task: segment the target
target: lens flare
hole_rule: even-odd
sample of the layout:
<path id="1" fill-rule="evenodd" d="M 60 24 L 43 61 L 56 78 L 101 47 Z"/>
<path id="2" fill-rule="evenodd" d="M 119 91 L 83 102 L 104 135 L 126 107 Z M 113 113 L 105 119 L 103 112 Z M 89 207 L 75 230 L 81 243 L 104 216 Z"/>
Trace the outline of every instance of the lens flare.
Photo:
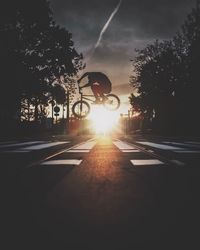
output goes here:
<path id="1" fill-rule="evenodd" d="M 92 129 L 94 130 L 96 134 L 107 134 L 113 131 L 117 126 L 119 118 L 119 113 L 117 112 L 112 112 L 107 110 L 106 111 L 104 107 L 100 106 L 95 106 L 97 107 L 93 107 L 90 114 L 88 118 L 91 120 Z"/>

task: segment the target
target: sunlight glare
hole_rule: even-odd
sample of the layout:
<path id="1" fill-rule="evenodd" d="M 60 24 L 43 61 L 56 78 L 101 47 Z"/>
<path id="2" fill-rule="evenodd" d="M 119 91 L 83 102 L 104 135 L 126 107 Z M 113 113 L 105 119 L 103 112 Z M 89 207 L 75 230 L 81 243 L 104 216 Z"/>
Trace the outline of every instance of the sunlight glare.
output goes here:
<path id="1" fill-rule="evenodd" d="M 90 114 L 88 118 L 91 120 L 93 130 L 94 130 L 96 134 L 105 134 L 110 132 L 114 130 L 114 129 L 117 125 L 119 118 L 119 113 L 117 112 L 112 112 L 105 109 L 104 107 L 100 106 L 97 106 L 93 107 Z"/>

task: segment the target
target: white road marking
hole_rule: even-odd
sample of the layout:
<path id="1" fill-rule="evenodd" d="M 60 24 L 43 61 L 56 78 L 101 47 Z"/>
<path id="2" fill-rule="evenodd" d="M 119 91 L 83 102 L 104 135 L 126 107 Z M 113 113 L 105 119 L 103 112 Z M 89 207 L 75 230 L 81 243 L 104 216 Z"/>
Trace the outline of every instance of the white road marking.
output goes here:
<path id="1" fill-rule="evenodd" d="M 157 159 L 143 159 L 141 160 L 137 159 L 135 160 L 131 160 L 131 163 L 136 166 L 147 165 L 160 165 L 164 164 L 163 162 Z"/>
<path id="2" fill-rule="evenodd" d="M 118 149 L 123 150 L 132 150 L 136 149 L 136 148 L 128 144 L 128 143 L 117 140 L 118 141 L 113 141 L 113 143 Z"/>
<path id="3" fill-rule="evenodd" d="M 82 161 L 83 160 L 73 159 L 64 159 L 60 160 L 54 160 L 46 161 L 40 164 L 43 165 L 79 165 Z"/>
<path id="4" fill-rule="evenodd" d="M 49 156 L 42 160 L 39 160 L 32 163 L 27 166 L 26 168 L 30 168 L 35 166 L 40 165 L 42 164 L 47 165 L 46 162 L 51 162 L 51 158 L 52 159 L 59 156 L 60 155 L 66 153 L 67 151 L 68 150 L 74 149 L 74 148 L 79 146 L 83 144 L 84 143 L 80 143 L 74 146 L 72 146 L 67 149 L 64 149 Z M 66 160 L 68 159 L 64 159 L 66 165 L 67 161 L 68 163 L 70 162 Z M 85 142 L 88 142 L 92 140 L 93 140 L 95 139 L 91 139 Z M 59 163 L 61 163 L 64 161 L 62 160 L 63 161 Z M 54 160 L 53 165 L 55 162 Z M 77 161 L 75 162 L 76 163 L 77 163 Z M 79 163 L 80 163 L 82 162 L 78 162 Z M 81 160 L 77 160 L 79 161 Z"/>
<path id="5" fill-rule="evenodd" d="M 142 152 L 140 150 L 136 149 L 125 149 L 120 151 L 123 151 L 121 152 L 127 153 L 131 153 Z"/>
<path id="6" fill-rule="evenodd" d="M 190 147 L 195 146 L 190 144 L 191 143 L 186 143 L 174 142 L 164 141 L 164 143 L 168 143 L 174 145 L 184 146 L 192 148 Z"/>
<path id="7" fill-rule="evenodd" d="M 147 150 L 148 152 L 153 153 L 155 152 L 152 150 Z"/>
<path id="8" fill-rule="evenodd" d="M 97 142 L 98 141 L 90 141 L 85 143 L 84 143 L 78 146 L 73 148 L 73 150 L 90 150 L 94 147 Z"/>
<path id="9" fill-rule="evenodd" d="M 185 166 L 185 163 L 182 162 L 178 160 L 171 160 L 171 162 L 177 165 L 181 166 Z"/>
<path id="10" fill-rule="evenodd" d="M 17 147 L 18 146 L 32 145 L 33 144 L 43 143 L 45 141 L 32 141 L 30 142 L 25 142 L 12 144 L 0 145 L 0 148 Z"/>
<path id="11" fill-rule="evenodd" d="M 5 144 L 17 143 L 17 141 L 2 141 L 1 143 L 0 141 L 0 145 L 4 144 L 7 145 Z"/>
<path id="12" fill-rule="evenodd" d="M 148 142 L 143 142 L 137 141 L 137 143 L 149 146 L 160 149 L 167 150 L 180 150 L 178 149 L 182 150 L 184 148 L 182 148 L 171 146 L 160 144 Z"/>
<path id="13" fill-rule="evenodd" d="M 200 153 L 200 151 L 198 150 L 176 150 L 172 152 L 179 153 L 191 153 L 192 154 L 193 153 L 195 154 L 198 153 L 196 154 Z"/>
<path id="14" fill-rule="evenodd" d="M 47 148 L 63 144 L 69 143 L 69 141 L 65 141 L 67 142 L 58 142 L 46 143 L 38 145 L 36 145 L 28 147 L 23 148 L 20 150 L 38 150 Z"/>
<path id="15" fill-rule="evenodd" d="M 190 141 L 185 142 L 188 143 L 200 145 L 200 142 Z"/>
<path id="16" fill-rule="evenodd" d="M 72 150 L 68 150 L 67 153 L 86 153 L 90 152 L 90 150 L 86 150 L 82 149 L 84 150 L 70 149 Z"/>
<path id="17" fill-rule="evenodd" d="M 1 151 L 0 153 L 27 153 L 32 151 L 29 150 L 12 150 L 8 151 Z"/>
<path id="18" fill-rule="evenodd" d="M 166 143 L 174 145 L 185 146 L 191 146 L 186 143 L 181 143 L 175 142 L 165 141 L 162 143 Z"/>

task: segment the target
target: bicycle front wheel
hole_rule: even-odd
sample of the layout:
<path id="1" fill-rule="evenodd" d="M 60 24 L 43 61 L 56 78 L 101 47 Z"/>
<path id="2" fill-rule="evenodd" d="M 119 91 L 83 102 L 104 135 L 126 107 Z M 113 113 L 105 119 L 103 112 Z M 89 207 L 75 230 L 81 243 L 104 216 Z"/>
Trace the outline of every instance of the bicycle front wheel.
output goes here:
<path id="1" fill-rule="evenodd" d="M 83 118 L 87 117 L 90 112 L 90 107 L 88 103 L 84 101 L 78 101 L 74 103 L 72 107 L 72 112 L 75 117 L 79 118 Z"/>
<path id="2" fill-rule="evenodd" d="M 120 106 L 120 101 L 119 97 L 113 94 L 110 94 L 106 95 L 106 97 L 107 98 L 103 103 L 104 107 L 109 110 L 112 111 L 113 111 L 117 110 Z"/>

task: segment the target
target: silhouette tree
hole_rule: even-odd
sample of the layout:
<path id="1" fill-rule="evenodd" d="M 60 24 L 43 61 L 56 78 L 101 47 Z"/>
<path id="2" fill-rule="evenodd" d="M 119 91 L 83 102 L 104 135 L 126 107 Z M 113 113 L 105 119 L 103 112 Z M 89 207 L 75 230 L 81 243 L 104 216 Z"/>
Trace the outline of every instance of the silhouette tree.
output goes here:
<path id="1" fill-rule="evenodd" d="M 52 95 L 52 99 L 56 101 L 57 104 L 64 104 L 66 101 L 66 91 L 61 85 L 55 84 L 57 85 L 52 86 L 52 90 L 51 91 Z"/>
<path id="2" fill-rule="evenodd" d="M 47 28 L 51 20 L 50 11 L 46 2 L 47 1 L 38 1 L 37 4 L 20 1 L 13 2 L 7 1 L 0 7 L 0 31 L 1 39 L 0 43 L 1 67 L 1 75 L 2 79 L 1 84 L 1 94 L 0 98 L 1 102 L 1 106 L 7 113 L 8 119 L 14 116 L 17 110 L 20 110 L 21 99 L 27 89 L 29 89 L 31 84 L 37 84 L 38 81 L 33 80 L 33 75 L 26 61 L 29 53 L 33 48 L 37 40 L 37 34 L 43 29 Z"/>
<path id="3" fill-rule="evenodd" d="M 172 41 L 162 41 L 164 42 L 155 41 L 155 43 L 151 45 L 148 45 L 145 49 L 138 51 L 138 55 L 134 61 L 134 66 L 135 76 L 131 78 L 131 82 L 135 88 L 137 88 L 139 96 L 137 97 L 132 95 L 130 98 L 131 104 L 138 107 L 142 113 L 145 119 L 150 121 L 154 118 L 161 127 L 161 123 L 166 124 L 166 119 L 169 121 L 171 114 L 171 105 L 173 101 L 173 94 L 175 87 L 177 79 L 176 74 L 176 69 L 178 64 L 178 60 L 174 51 L 174 47 Z"/>
<path id="4" fill-rule="evenodd" d="M 183 103 L 187 103 L 187 105 L 184 105 L 185 111 L 185 115 L 182 120 L 184 122 L 188 121 L 187 128 L 194 131 L 194 130 L 198 131 L 200 124 L 199 120 L 200 120 L 199 110 L 200 102 L 199 95 L 200 91 L 199 74 L 200 49 L 200 1 L 197 1 L 196 6 L 187 17 L 182 27 L 181 32 L 181 36 L 184 43 L 184 50 L 186 55 L 185 58 L 185 72 L 184 76 L 186 80 L 184 86 L 182 90 L 182 95 Z M 188 119 L 183 119 L 186 118 Z"/>
<path id="5" fill-rule="evenodd" d="M 16 112 L 21 110 L 21 105 L 22 101 L 26 100 L 27 106 L 34 106 L 34 115 L 36 122 L 39 118 L 39 115 L 44 109 L 47 105 L 50 97 L 51 85 L 62 77 L 65 78 L 74 76 L 83 66 L 82 61 L 82 55 L 77 53 L 73 45 L 72 36 L 68 31 L 55 24 L 52 17 L 52 13 L 50 9 L 49 3 L 45 0 L 27 2 L 21 1 L 12 2 L 8 0 L 2 7 L 0 11 L 0 33 L 1 37 L 0 46 L 0 52 L 2 65 L 1 70 L 1 79 L 0 104 L 1 108 L 0 113 L 3 120 L 8 119 L 12 119 L 16 114 Z M 7 118 L 5 115 L 7 112 Z"/>
<path id="6" fill-rule="evenodd" d="M 150 120 L 153 118 L 154 126 L 162 132 L 166 131 L 175 132 L 179 131 L 190 133 L 194 131 L 198 132 L 200 123 L 198 108 L 200 103 L 199 95 L 200 85 L 198 79 L 200 52 L 200 1 L 197 1 L 196 7 L 192 9 L 191 13 L 187 17 L 181 29 L 171 40 L 162 42 L 156 41 L 152 44 L 141 50 L 137 50 L 137 56 L 133 62 L 134 74 L 131 78 L 130 81 L 135 90 L 137 89 L 139 96 L 130 95 L 130 102 L 133 107 L 139 107 L 140 112 Z"/>

